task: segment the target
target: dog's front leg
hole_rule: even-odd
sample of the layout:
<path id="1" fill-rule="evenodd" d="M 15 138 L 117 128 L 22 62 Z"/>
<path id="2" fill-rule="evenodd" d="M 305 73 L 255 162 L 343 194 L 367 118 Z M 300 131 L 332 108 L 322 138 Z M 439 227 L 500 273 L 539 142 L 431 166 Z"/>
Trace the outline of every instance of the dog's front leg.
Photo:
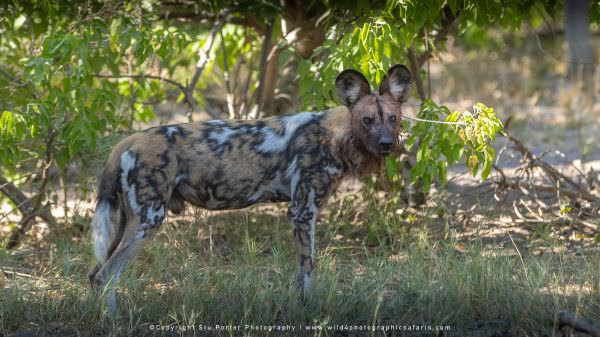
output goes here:
<path id="1" fill-rule="evenodd" d="M 293 194 L 291 204 L 287 214 L 294 227 L 293 231 L 298 267 L 298 287 L 301 301 L 304 301 L 310 293 L 314 286 L 315 280 L 314 270 L 315 264 L 315 226 L 318 213 L 318 209 L 315 196 L 315 190 L 308 184 L 296 188 Z"/>

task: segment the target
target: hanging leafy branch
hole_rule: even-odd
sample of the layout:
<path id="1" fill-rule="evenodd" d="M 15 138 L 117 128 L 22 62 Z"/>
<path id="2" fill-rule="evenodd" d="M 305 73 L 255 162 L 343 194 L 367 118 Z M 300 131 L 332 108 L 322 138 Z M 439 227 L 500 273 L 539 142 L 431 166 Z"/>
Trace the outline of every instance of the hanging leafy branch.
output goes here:
<path id="1" fill-rule="evenodd" d="M 413 183 L 420 179 L 424 190 L 429 190 L 431 182 L 437 180 L 445 184 L 448 166 L 459 162 L 460 158 L 465 158 L 465 163 L 474 177 L 480 172 L 483 181 L 489 176 L 495 157 L 495 150 L 492 146 L 497 134 L 503 130 L 503 125 L 492 109 L 481 103 L 474 104 L 473 111 L 451 112 L 446 106 L 439 106 L 430 100 L 426 100 L 421 107 L 418 117 L 429 121 L 419 121 L 411 128 L 406 121 L 404 125 L 406 130 L 410 130 L 411 135 L 405 144 L 409 150 L 418 144 L 418 149 L 416 153 L 416 163 L 411 170 L 411 179 Z M 387 163 L 388 176 L 396 175 L 400 173 L 392 170 L 398 165 Z M 388 158 L 387 161 L 395 161 L 395 158 Z M 445 123 L 433 123 L 436 121 L 442 121 Z"/>
<path id="2" fill-rule="evenodd" d="M 63 175 L 68 165 L 77 164 L 83 169 L 91 168 L 98 155 L 108 148 L 104 145 L 111 140 L 105 136 L 108 131 L 114 133 L 134 120 L 146 121 L 155 117 L 151 107 L 138 101 L 164 96 L 164 91 L 157 79 L 135 82 L 100 79 L 98 75 L 119 77 L 129 65 L 143 71 L 150 64 L 158 61 L 168 66 L 185 45 L 186 35 L 175 29 L 166 29 L 160 26 L 142 25 L 139 17 L 125 11 L 109 20 L 96 13 L 75 14 L 70 7 L 57 3 L 41 2 L 29 7 L 13 4 L 1 6 L 0 33 L 0 95 L 5 98 L 0 102 L 0 176 L 7 182 L 2 191 L 18 187 L 10 181 L 22 175 L 31 177 L 25 180 L 33 187 L 31 197 L 21 193 L 3 193 L 22 214 L 22 220 L 15 225 L 9 241 L 9 247 L 15 246 L 37 216 L 41 216 L 50 224 L 57 224 L 48 211 L 52 191 L 51 182 L 56 175 Z M 75 22 L 70 15 L 81 16 Z"/>

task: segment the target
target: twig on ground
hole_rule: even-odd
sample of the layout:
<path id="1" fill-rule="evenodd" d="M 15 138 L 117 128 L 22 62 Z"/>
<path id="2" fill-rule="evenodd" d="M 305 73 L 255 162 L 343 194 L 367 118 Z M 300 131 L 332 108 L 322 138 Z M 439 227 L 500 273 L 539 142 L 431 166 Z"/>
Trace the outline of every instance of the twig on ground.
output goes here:
<path id="1" fill-rule="evenodd" d="M 598 232 L 598 226 L 586 219 L 597 214 L 595 210 L 600 206 L 600 196 L 593 193 L 588 182 L 580 184 L 575 181 L 588 181 L 581 170 L 576 170 L 576 174 L 585 179 L 575 179 L 563 173 L 546 161 L 540 156 L 536 156 L 525 144 L 510 134 L 504 134 L 514 149 L 522 156 L 520 167 L 516 169 L 516 176 L 508 176 L 498 165 L 492 165 L 498 175 L 494 182 L 497 191 L 513 191 L 518 193 L 522 196 L 518 201 L 513 203 L 513 209 L 518 218 L 517 222 L 536 223 L 550 223 L 559 222 L 570 223 L 574 229 Z M 579 210 L 575 213 L 565 212 L 556 212 L 557 207 L 563 207 L 566 200 L 572 208 Z M 538 206 L 534 210 L 522 197 L 528 198 Z M 517 203 L 525 208 L 521 210 L 517 207 Z M 554 204 L 549 203 L 547 199 L 555 200 Z M 523 215 L 522 210 L 529 213 Z"/>
<path id="2" fill-rule="evenodd" d="M 523 160 L 531 167 L 538 167 L 544 171 L 548 176 L 550 178 L 555 181 L 563 181 L 569 184 L 579 192 L 583 198 L 589 201 L 600 201 L 598 197 L 590 194 L 585 188 L 557 170 L 545 161 L 536 156 L 519 140 L 508 133 L 506 133 L 506 137 L 512 142 L 516 150 L 520 152 L 523 156 Z"/>
<path id="3" fill-rule="evenodd" d="M 1 270 L 3 274 L 4 274 L 7 276 L 16 276 L 28 278 L 33 279 L 44 279 L 44 278 L 30 274 L 13 270 L 10 270 L 6 268 L 2 268 Z"/>
<path id="4" fill-rule="evenodd" d="M 600 204 L 600 198 L 594 195 L 584 186 L 575 182 L 574 180 L 562 173 L 545 161 L 535 155 L 519 140 L 506 132 L 506 137 L 512 143 L 514 148 L 523 156 L 522 160 L 523 164 L 521 168 L 529 178 L 531 170 L 538 169 L 544 174 L 544 178 L 548 178 L 553 186 L 542 185 L 529 182 L 530 188 L 527 188 L 518 181 L 511 182 L 507 180 L 505 175 L 496 167 L 497 171 L 501 172 L 502 180 L 499 184 L 502 187 L 512 189 L 527 190 L 546 192 L 558 192 L 561 194 L 573 199 L 579 198 L 594 203 Z"/>

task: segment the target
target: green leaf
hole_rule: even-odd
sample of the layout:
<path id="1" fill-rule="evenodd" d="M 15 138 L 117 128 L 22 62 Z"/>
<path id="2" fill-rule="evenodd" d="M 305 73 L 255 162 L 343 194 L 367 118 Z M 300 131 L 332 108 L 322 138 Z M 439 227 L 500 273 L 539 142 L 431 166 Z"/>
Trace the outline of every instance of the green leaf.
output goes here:
<path id="1" fill-rule="evenodd" d="M 398 163 L 398 159 L 394 157 L 388 156 L 385 159 L 386 174 L 388 179 L 388 180 L 392 181 L 393 177 L 399 174 Z"/>
<path id="2" fill-rule="evenodd" d="M 25 22 L 27 18 L 22 14 L 15 19 L 14 24 L 13 26 L 15 31 L 20 29 L 23 25 Z"/>

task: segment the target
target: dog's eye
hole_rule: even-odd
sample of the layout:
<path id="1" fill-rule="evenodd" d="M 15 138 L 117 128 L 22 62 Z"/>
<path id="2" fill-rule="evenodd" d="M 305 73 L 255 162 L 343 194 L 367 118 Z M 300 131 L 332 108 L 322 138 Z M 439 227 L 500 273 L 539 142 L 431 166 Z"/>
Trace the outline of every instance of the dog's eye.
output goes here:
<path id="1" fill-rule="evenodd" d="M 397 118 L 395 115 L 392 115 L 389 117 L 389 121 L 392 122 L 396 122 Z"/>
<path id="2" fill-rule="evenodd" d="M 372 123 L 373 122 L 373 118 L 367 117 L 363 117 L 363 121 L 365 125 L 368 125 Z"/>

